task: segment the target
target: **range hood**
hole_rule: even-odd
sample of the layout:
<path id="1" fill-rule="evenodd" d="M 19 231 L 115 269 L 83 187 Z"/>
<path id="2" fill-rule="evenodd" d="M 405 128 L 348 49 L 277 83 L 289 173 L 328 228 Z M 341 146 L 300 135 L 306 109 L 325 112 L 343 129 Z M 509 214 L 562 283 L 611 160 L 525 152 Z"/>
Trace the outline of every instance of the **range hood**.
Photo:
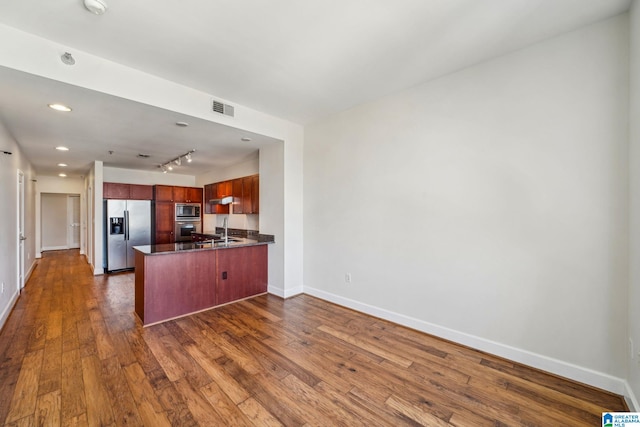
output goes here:
<path id="1" fill-rule="evenodd" d="M 211 199 L 209 200 L 209 204 L 214 205 L 227 205 L 233 203 L 233 197 L 231 196 L 227 196 L 222 198 Z"/>

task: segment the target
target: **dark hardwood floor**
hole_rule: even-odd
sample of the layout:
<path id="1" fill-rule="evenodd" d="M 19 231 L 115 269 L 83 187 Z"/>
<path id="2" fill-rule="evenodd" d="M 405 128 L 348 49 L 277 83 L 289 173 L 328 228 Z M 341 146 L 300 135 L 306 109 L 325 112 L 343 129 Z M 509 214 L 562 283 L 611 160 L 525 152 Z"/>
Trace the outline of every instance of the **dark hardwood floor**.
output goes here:
<path id="1" fill-rule="evenodd" d="M 455 426 L 599 426 L 602 411 L 627 411 L 623 398 L 618 396 L 501 359 L 307 296 L 299 296 L 286 300 L 266 295 L 144 329 L 134 314 L 133 273 L 94 277 L 78 251 L 45 252 L 0 334 L 0 425 L 13 426 L 51 425 L 240 426 L 334 426 L 398 426 L 402 425 Z"/>

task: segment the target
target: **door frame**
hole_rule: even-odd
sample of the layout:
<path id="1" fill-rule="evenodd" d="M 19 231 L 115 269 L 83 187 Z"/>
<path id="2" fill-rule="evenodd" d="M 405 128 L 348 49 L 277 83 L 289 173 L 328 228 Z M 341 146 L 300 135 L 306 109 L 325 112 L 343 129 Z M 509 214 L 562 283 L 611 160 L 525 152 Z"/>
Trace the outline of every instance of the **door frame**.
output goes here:
<path id="1" fill-rule="evenodd" d="M 82 221 L 81 214 L 81 199 L 80 194 L 75 194 L 71 193 L 67 195 L 67 247 L 70 249 L 77 249 L 81 248 L 81 230 L 80 226 Z M 76 203 L 77 198 L 77 210 L 78 216 L 74 219 L 74 203 Z M 77 232 L 78 241 L 74 243 L 74 237 Z M 73 220 L 77 219 L 77 221 Z"/>
<path id="2" fill-rule="evenodd" d="M 25 282 L 24 270 L 25 264 L 25 241 L 26 237 L 24 236 L 25 226 L 25 192 L 24 173 L 18 168 L 17 173 L 17 230 L 16 234 L 17 246 L 17 269 L 16 286 L 18 293 L 24 288 Z"/>

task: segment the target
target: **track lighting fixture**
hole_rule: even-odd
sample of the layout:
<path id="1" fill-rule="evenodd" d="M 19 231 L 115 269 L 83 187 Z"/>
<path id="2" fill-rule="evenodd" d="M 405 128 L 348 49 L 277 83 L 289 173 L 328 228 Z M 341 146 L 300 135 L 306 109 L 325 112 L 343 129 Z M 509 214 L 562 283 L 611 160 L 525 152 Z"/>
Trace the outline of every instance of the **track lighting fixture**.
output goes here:
<path id="1" fill-rule="evenodd" d="M 182 159 L 184 158 L 188 163 L 192 163 L 192 154 L 197 150 L 193 149 L 186 153 L 175 158 L 163 164 L 159 165 L 163 173 L 167 173 L 167 171 L 173 170 L 173 165 L 180 166 L 182 165 Z"/>

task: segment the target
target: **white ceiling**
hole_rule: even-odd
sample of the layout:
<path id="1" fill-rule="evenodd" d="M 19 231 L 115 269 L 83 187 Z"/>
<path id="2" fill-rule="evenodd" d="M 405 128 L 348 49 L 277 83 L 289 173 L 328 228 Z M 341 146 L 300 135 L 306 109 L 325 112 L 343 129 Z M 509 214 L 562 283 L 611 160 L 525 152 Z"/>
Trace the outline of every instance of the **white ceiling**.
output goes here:
<path id="1" fill-rule="evenodd" d="M 359 104 L 387 95 L 577 28 L 622 13 L 628 9 L 632 0 L 234 0 L 186 0 L 169 2 L 145 0 L 107 0 L 110 9 L 100 17 L 85 11 L 81 0 L 22 0 L 0 2 L 0 23 L 193 88 L 290 121 L 307 124 Z M 76 151 L 79 170 L 95 158 L 115 167 L 147 169 L 195 147 L 210 162 L 193 174 L 249 156 L 260 144 L 273 142 L 253 134 L 255 145 L 244 150 L 237 143 L 243 132 L 118 98 L 5 69 L 0 70 L 0 118 L 19 142 L 40 174 L 53 173 L 50 155 L 45 163 L 41 153 L 44 146 L 73 137 L 84 142 L 84 152 Z M 95 104 L 80 117 L 74 110 L 71 120 L 34 107 L 42 105 L 44 92 L 71 91 L 83 105 Z M 131 159 L 131 153 L 158 154 L 152 165 Z M 180 119 L 194 124 L 186 129 L 166 125 Z"/>

